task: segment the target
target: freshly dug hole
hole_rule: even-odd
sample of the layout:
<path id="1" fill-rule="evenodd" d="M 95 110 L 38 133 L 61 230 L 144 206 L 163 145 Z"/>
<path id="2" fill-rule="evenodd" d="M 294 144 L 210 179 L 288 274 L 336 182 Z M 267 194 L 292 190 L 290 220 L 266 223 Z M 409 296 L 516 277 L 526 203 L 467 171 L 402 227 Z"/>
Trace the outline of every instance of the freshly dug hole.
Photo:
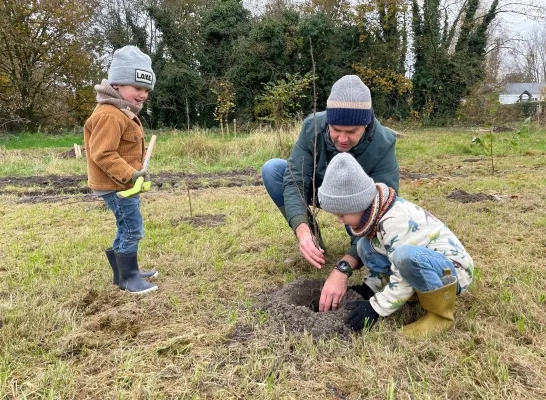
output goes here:
<path id="1" fill-rule="evenodd" d="M 316 279 L 312 280 L 299 279 L 266 296 L 263 302 L 263 309 L 269 312 L 271 321 L 281 324 L 289 332 L 302 332 L 306 330 L 316 336 L 337 336 L 348 338 L 351 331 L 344 321 L 347 311 L 343 308 L 347 302 L 362 300 L 361 296 L 351 290 L 348 291 L 342 300 L 338 310 L 326 312 L 318 312 L 320 295 L 325 281 Z"/>

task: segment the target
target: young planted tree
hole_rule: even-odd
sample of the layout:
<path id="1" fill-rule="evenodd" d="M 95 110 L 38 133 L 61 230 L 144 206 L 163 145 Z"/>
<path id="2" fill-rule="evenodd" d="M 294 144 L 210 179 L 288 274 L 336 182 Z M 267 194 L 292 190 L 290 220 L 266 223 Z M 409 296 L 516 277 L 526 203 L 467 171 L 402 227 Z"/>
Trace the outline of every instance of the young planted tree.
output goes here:
<path id="1" fill-rule="evenodd" d="M 531 118 L 527 117 L 524 122 L 518 131 L 517 131 L 507 139 L 503 139 L 494 132 L 493 128 L 490 128 L 490 131 L 482 137 L 476 136 L 472 138 L 472 144 L 480 148 L 489 159 L 491 167 L 491 175 L 495 175 L 495 167 L 499 157 L 503 157 L 507 154 L 508 150 L 516 148 L 519 144 L 520 140 L 524 134 L 529 132 Z"/>

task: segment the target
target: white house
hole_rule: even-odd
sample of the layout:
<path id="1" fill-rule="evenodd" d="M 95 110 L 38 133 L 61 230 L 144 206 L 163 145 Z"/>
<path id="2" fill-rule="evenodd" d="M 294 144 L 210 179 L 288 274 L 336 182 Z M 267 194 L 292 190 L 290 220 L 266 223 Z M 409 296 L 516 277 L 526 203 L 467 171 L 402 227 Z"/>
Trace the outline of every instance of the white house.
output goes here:
<path id="1" fill-rule="evenodd" d="M 509 83 L 502 88 L 499 94 L 499 102 L 502 104 L 511 104 L 530 101 L 533 102 L 542 101 L 546 100 L 546 83 Z"/>

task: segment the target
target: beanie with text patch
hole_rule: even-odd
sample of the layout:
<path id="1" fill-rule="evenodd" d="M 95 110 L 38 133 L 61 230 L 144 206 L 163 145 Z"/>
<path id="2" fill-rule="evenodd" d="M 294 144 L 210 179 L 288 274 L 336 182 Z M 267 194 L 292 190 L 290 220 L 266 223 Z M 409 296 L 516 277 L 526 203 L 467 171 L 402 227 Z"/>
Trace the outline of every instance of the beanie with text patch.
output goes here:
<path id="1" fill-rule="evenodd" d="M 113 57 L 112 62 L 108 71 L 108 82 L 112 85 L 128 85 L 145 88 L 150 90 L 154 89 L 156 78 L 151 65 L 151 58 L 135 46 L 128 45 L 115 51 Z"/>
<path id="2" fill-rule="evenodd" d="M 359 77 L 355 75 L 345 75 L 333 84 L 330 95 L 327 100 L 326 117 L 327 124 L 335 125 L 356 126 L 370 125 L 373 118 L 373 114 L 371 96 L 369 88 L 365 85 Z"/>
<path id="3" fill-rule="evenodd" d="M 374 181 L 365 172 L 361 166 L 350 153 L 342 152 L 333 157 L 326 170 L 322 184 L 318 190 L 318 196 L 320 207 L 327 212 L 340 215 L 365 211 L 373 202 L 378 192 Z"/>

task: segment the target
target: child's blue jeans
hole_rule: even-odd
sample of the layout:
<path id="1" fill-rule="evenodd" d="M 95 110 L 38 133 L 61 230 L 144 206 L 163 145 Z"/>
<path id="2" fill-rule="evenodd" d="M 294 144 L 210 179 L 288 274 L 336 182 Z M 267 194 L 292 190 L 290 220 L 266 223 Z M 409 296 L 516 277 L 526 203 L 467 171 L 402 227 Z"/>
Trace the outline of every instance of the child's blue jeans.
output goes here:
<path id="1" fill-rule="evenodd" d="M 137 253 L 139 241 L 143 238 L 144 232 L 142 216 L 140 210 L 140 196 L 138 195 L 128 198 L 118 198 L 116 192 L 112 192 L 105 195 L 101 196 L 108 207 L 115 215 L 117 230 L 115 238 L 111 248 L 115 251 L 124 254 L 130 254 Z"/>
<path id="2" fill-rule="evenodd" d="M 415 289 L 421 292 L 429 292 L 445 286 L 441 280 L 444 275 L 444 268 L 450 268 L 452 276 L 457 276 L 454 264 L 446 257 L 440 253 L 425 247 L 406 244 L 395 249 L 392 255 L 394 265 L 398 268 L 401 276 Z M 391 262 L 388 257 L 379 253 L 374 250 L 369 241 L 359 240 L 357 247 L 358 252 L 364 264 L 368 266 L 371 271 L 387 275 L 391 275 Z M 461 289 L 457 283 L 457 294 L 459 294 Z"/>

